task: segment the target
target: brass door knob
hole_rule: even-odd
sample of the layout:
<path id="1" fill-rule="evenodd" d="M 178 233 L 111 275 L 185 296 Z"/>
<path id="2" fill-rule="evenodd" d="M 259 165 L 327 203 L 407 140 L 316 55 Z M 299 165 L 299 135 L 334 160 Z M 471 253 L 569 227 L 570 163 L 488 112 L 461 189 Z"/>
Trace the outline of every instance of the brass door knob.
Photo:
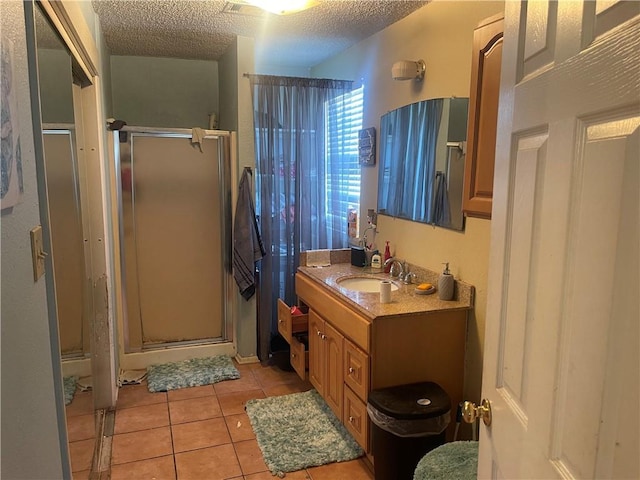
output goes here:
<path id="1" fill-rule="evenodd" d="M 491 405 L 489 399 L 483 399 L 480 406 L 476 406 L 476 404 L 472 402 L 466 401 L 464 402 L 462 415 L 463 419 L 466 423 L 474 423 L 477 418 L 481 418 L 486 426 L 490 426 L 492 421 Z"/>

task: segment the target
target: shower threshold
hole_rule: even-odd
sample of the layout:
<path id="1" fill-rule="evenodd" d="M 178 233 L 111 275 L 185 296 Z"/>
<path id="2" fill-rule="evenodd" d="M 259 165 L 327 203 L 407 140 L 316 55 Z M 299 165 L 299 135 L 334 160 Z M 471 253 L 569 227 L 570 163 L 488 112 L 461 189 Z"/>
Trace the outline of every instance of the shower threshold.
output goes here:
<path id="1" fill-rule="evenodd" d="M 150 344 L 143 345 L 141 351 L 145 352 L 157 350 L 162 350 L 174 348 L 189 347 L 211 345 L 219 344 L 224 343 L 230 343 L 230 340 L 219 337 L 214 338 L 210 338 L 194 340 L 184 341 L 167 342 Z"/>

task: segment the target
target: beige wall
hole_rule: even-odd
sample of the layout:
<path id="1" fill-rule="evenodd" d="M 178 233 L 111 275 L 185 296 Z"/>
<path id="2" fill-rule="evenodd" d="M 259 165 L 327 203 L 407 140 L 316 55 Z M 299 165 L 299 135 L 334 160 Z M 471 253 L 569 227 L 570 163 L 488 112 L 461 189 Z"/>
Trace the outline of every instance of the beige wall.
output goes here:
<path id="1" fill-rule="evenodd" d="M 60 478 L 69 474 L 62 394 L 61 370 L 58 356 L 56 331 L 51 329 L 55 305 L 46 298 L 52 294 L 51 283 L 47 293 L 46 276 L 34 282 L 29 237 L 29 230 L 46 221 L 46 207 L 40 199 L 36 169 L 26 41 L 24 3 L 16 1 L 1 1 L 0 6 L 0 29 L 3 43 L 8 40 L 12 45 L 13 88 L 15 92 L 17 109 L 11 112 L 13 127 L 19 130 L 21 146 L 24 189 L 22 201 L 11 209 L 2 211 L 0 221 L 1 245 L 1 318 L 2 324 L 1 345 L 1 414 L 2 448 L 0 477 L 13 479 Z"/>
<path id="2" fill-rule="evenodd" d="M 424 99 L 452 96 L 469 97 L 473 29 L 480 21 L 503 10 L 504 2 L 459 2 L 435 0 L 402 20 L 312 69 L 313 76 L 360 80 L 365 84 L 364 127 L 379 127 L 381 115 L 400 106 Z M 476 286 L 476 306 L 469 318 L 465 382 L 465 398 L 475 401 L 480 400 L 482 363 L 482 350 L 484 338 L 488 261 L 490 233 L 490 221 L 467 218 L 465 232 L 457 232 L 389 217 L 381 216 L 378 222 L 377 246 L 383 246 L 388 239 L 397 258 L 440 272 L 443 262 L 449 262 L 453 275 Z M 426 63 L 426 79 L 422 82 L 392 80 L 390 71 L 394 62 L 403 59 L 424 59 Z M 360 218 L 366 218 L 366 208 L 376 208 L 377 196 L 377 167 L 362 169 L 362 189 Z"/>

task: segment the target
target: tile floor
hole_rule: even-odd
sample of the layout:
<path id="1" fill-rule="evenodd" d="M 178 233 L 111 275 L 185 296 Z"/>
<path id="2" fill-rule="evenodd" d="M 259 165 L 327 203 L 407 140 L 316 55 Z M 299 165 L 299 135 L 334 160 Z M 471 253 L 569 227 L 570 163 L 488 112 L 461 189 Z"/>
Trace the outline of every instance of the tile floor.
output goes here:
<path id="1" fill-rule="evenodd" d="M 226 479 L 270 480 L 274 478 L 266 467 L 244 408 L 245 403 L 250 399 L 281 395 L 309 390 L 311 385 L 300 380 L 294 372 L 285 372 L 276 367 L 263 367 L 259 364 L 237 366 L 242 378 L 211 385 L 177 390 L 166 393 L 150 393 L 145 385 L 126 386 L 120 389 L 116 412 L 111 464 L 111 480 L 125 479 L 220 480 Z M 87 399 L 81 394 L 77 394 L 67 409 L 72 467 L 75 480 L 88 478 L 91 456 L 88 452 L 90 442 L 92 452 L 93 414 L 86 411 Z M 292 480 L 370 480 L 374 477 L 362 459 L 321 466 L 287 474 L 286 478 Z"/>

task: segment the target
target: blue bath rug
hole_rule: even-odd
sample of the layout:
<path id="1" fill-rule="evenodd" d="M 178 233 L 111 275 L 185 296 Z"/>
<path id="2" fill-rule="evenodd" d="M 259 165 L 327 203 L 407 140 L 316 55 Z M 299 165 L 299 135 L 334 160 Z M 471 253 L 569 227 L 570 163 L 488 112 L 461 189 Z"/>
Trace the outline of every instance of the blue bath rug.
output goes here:
<path id="1" fill-rule="evenodd" d="M 237 379 L 241 376 L 229 356 L 223 355 L 214 357 L 198 358 L 164 364 L 152 365 L 147 368 L 147 383 L 149 392 L 163 392 L 183 388 L 212 384 L 225 380 Z"/>
<path id="2" fill-rule="evenodd" d="M 76 390 L 77 377 L 73 376 L 63 377 L 63 383 L 64 393 L 65 405 L 69 405 L 72 401 Z"/>
<path id="3" fill-rule="evenodd" d="M 301 470 L 307 467 L 352 460 L 365 454 L 362 449 L 338 419 L 330 408 L 315 389 L 306 392 L 260 399 L 248 400 L 245 408 L 266 464 L 272 474 L 282 477 L 284 473 Z"/>

